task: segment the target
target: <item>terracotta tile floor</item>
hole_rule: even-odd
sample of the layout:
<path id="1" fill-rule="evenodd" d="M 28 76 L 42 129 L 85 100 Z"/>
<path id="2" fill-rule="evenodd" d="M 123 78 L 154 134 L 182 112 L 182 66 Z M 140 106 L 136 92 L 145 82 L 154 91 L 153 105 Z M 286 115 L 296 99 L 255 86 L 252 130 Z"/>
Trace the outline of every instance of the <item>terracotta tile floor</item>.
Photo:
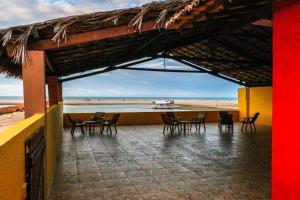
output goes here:
<path id="1" fill-rule="evenodd" d="M 239 200 L 248 199 L 254 200 L 263 199 L 270 199 L 271 147 L 271 129 L 259 126 L 256 134 L 244 133 L 239 132 L 240 125 L 236 124 L 234 134 L 220 133 L 216 124 L 208 124 L 206 133 L 195 133 L 177 136 L 162 135 L 162 126 L 135 126 L 119 127 L 118 135 L 101 135 L 97 133 L 84 137 L 80 137 L 79 129 L 74 139 L 70 136 L 69 129 L 64 132 L 63 143 L 52 189 L 50 199 L 56 200 L 65 199 L 82 199 L 86 200 L 107 199 L 197 199 L 228 200 L 235 199 Z"/>

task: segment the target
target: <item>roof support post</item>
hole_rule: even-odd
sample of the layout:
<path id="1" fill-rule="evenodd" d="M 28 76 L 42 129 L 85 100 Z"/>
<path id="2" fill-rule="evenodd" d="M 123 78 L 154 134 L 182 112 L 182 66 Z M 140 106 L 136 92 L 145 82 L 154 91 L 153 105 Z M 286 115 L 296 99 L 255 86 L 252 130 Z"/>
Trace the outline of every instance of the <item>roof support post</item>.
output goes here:
<path id="1" fill-rule="evenodd" d="M 48 76 L 47 79 L 48 88 L 49 102 L 49 106 L 56 105 L 58 104 L 59 100 L 59 96 L 58 81 L 58 77 L 56 76 Z"/>
<path id="2" fill-rule="evenodd" d="M 63 102 L 63 98 L 62 87 L 62 82 L 58 82 L 58 102 Z"/>
<path id="3" fill-rule="evenodd" d="M 23 85 L 24 100 L 25 118 L 28 118 L 34 115 L 34 114 L 45 113 L 46 106 L 45 87 L 45 56 L 44 51 L 29 51 L 28 54 L 29 59 L 28 59 L 27 63 L 22 65 Z"/>

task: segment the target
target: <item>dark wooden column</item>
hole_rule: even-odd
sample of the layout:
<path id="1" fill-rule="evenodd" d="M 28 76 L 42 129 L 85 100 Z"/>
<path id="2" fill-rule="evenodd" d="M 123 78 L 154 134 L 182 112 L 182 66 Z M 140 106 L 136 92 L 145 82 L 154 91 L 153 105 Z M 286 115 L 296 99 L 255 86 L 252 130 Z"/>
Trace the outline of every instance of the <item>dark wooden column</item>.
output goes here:
<path id="1" fill-rule="evenodd" d="M 62 84 L 60 81 L 58 84 L 58 100 L 59 102 L 63 102 L 63 98 L 62 89 Z"/>
<path id="2" fill-rule="evenodd" d="M 58 82 L 58 77 L 56 76 L 48 76 L 47 79 L 48 88 L 49 102 L 49 106 L 55 105 L 58 104 L 59 100 Z"/>
<path id="3" fill-rule="evenodd" d="M 45 58 L 44 51 L 29 51 L 28 53 L 29 57 L 27 63 L 22 66 L 23 83 L 24 103 L 25 114 L 25 118 L 31 117 L 32 115 L 45 112 L 46 101 L 45 92 Z"/>

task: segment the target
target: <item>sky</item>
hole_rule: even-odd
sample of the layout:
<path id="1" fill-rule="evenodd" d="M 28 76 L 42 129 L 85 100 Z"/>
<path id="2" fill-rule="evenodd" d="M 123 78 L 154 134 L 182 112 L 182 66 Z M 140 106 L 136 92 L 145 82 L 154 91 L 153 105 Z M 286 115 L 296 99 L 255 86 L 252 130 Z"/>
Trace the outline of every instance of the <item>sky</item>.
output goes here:
<path id="1" fill-rule="evenodd" d="M 236 98 L 238 85 L 210 75 L 197 73 L 193 74 L 180 73 L 128 71 L 124 70 L 119 70 L 107 73 L 63 83 L 63 92 L 64 96 L 84 96 L 123 97 L 130 96 L 128 97 L 147 96 L 152 97 L 156 96 L 161 97 L 219 97 Z M 78 14 L 91 13 L 91 12 L 138 6 L 149 2 L 152 0 L 8 0 L 0 0 L 0 29 L 12 26 L 37 22 L 48 20 L 54 18 Z M 21 80 L 9 79 L 0 74 L 0 96 L 22 96 L 23 92 Z M 145 67 L 164 68 L 162 59 L 158 59 L 153 61 L 141 64 L 137 67 Z M 174 61 L 166 60 L 166 68 L 188 69 L 190 68 Z"/>

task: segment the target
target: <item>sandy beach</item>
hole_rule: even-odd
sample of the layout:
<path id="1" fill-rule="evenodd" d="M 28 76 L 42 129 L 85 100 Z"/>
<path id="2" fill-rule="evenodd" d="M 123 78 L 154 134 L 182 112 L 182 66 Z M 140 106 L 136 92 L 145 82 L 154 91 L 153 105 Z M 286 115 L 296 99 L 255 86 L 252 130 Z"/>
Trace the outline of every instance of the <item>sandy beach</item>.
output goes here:
<path id="1" fill-rule="evenodd" d="M 13 113 L 12 113 L 0 115 L 0 133 L 10 127 L 14 125 L 20 121 L 24 119 L 24 112 L 15 112 Z"/>
<path id="2" fill-rule="evenodd" d="M 193 108 L 218 108 L 233 109 L 237 108 L 237 102 L 228 101 L 222 100 L 175 100 L 175 105 L 188 108 L 188 107 Z M 141 104 L 152 105 L 152 101 L 150 100 L 103 100 L 99 99 L 99 100 L 95 99 L 95 100 L 88 101 L 80 100 L 64 100 L 64 104 L 67 105 L 133 105 L 135 104 L 139 105 Z"/>

